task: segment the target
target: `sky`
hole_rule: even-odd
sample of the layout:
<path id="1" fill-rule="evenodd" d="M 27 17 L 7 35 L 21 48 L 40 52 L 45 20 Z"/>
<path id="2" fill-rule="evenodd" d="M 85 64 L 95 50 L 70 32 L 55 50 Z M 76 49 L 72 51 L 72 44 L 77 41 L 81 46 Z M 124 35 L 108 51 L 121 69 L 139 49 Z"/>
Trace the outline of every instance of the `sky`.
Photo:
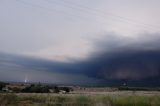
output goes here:
<path id="1" fill-rule="evenodd" d="M 124 82 L 142 85 L 155 85 L 159 86 L 160 80 L 160 42 L 159 44 L 160 36 L 160 6 L 160 0 L 1 0 L 0 3 L 0 81 L 31 82 L 38 82 L 58 84 L 67 84 L 104 85 L 121 84 Z"/>

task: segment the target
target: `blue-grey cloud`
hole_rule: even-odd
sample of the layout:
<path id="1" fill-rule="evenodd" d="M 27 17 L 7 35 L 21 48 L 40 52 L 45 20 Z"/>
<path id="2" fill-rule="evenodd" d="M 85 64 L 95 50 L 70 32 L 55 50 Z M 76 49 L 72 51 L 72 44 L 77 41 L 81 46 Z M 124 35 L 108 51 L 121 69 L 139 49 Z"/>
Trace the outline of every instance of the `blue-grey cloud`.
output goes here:
<path id="1" fill-rule="evenodd" d="M 143 85 L 147 84 L 152 86 L 152 84 L 157 85 L 160 81 L 160 45 L 159 41 L 160 37 L 160 34 L 142 34 L 141 37 L 135 38 L 118 37 L 118 35 L 110 34 L 106 36 L 102 39 L 97 40 L 93 40 L 94 50 L 86 59 L 78 61 L 66 62 L 60 62 L 41 59 L 30 57 L 0 53 L 0 64 L 1 74 L 3 69 L 8 72 L 9 75 L 12 70 L 12 76 L 16 76 L 17 72 L 21 73 L 34 72 L 34 81 L 38 81 L 36 79 L 45 79 L 43 78 L 39 78 L 38 76 L 43 76 L 42 74 L 40 75 L 38 73 L 47 73 L 44 77 L 51 77 L 47 79 L 49 83 L 50 82 L 54 83 L 52 77 L 58 76 L 63 77 L 55 80 L 62 80 L 56 82 L 61 83 L 70 83 L 79 84 L 86 80 L 84 84 L 90 84 L 93 82 L 95 82 L 91 84 L 97 84 L 105 85 L 113 83 L 120 83 L 124 81 L 128 81 L 133 83 L 139 83 Z M 68 82 L 64 81 L 69 78 Z M 50 76 L 52 72 L 53 76 Z M 75 79 L 76 76 L 79 79 Z M 36 74 L 37 73 L 37 77 L 35 78 Z M 16 73 L 14 75 L 14 70 Z"/>

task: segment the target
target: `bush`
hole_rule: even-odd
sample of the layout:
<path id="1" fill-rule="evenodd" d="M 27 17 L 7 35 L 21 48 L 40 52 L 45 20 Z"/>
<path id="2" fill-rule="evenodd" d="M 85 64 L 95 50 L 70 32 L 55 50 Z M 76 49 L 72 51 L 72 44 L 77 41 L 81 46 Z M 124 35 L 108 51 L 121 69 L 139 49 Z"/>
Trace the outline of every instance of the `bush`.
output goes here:
<path id="1" fill-rule="evenodd" d="M 54 93 L 59 93 L 60 92 L 59 88 L 55 86 L 54 89 Z"/>
<path id="2" fill-rule="evenodd" d="M 0 90 L 2 90 L 2 88 L 6 86 L 8 83 L 0 82 Z"/>
<path id="3" fill-rule="evenodd" d="M 23 89 L 22 92 L 31 93 L 49 93 L 49 87 L 48 86 L 44 86 L 39 84 L 37 85 L 32 85 Z"/>

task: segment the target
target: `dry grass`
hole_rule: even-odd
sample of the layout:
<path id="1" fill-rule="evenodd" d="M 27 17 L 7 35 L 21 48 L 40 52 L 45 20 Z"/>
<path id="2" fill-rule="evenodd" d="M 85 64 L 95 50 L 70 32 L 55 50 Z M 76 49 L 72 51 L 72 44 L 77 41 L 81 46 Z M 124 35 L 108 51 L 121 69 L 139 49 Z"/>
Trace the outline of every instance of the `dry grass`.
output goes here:
<path id="1" fill-rule="evenodd" d="M 119 92 L 119 95 L 118 92 L 111 92 L 107 93 L 107 92 L 104 94 L 81 94 L 61 94 L 63 95 L 57 94 L 0 94 L 0 106 L 160 106 L 160 95 L 158 95 L 153 92 L 146 92 L 143 94 L 142 94 L 143 92 Z"/>

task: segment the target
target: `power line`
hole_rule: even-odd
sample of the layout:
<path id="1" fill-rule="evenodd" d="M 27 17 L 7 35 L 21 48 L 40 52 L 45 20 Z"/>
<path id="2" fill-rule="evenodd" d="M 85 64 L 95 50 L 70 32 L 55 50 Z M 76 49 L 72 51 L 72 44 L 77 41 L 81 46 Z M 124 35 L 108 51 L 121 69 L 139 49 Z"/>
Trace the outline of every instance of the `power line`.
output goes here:
<path id="1" fill-rule="evenodd" d="M 16 1 L 25 5 L 32 6 L 30 7 L 38 8 L 43 10 L 43 9 L 47 10 L 52 13 L 53 13 L 53 11 L 60 13 L 59 12 L 66 15 L 67 16 L 68 16 L 72 18 L 74 17 L 76 17 L 82 20 L 86 20 L 84 21 L 89 20 L 90 20 L 90 18 L 84 17 L 70 13 L 63 11 L 52 8 L 45 7 L 41 5 L 35 4 L 21 0 L 16 0 Z M 106 25 L 105 21 L 103 22 L 100 23 L 105 23 Z M 94 20 L 95 21 L 99 22 L 100 21 Z M 72 9 L 73 9 L 73 8 L 72 7 Z M 71 16 L 74 16 L 72 17 Z"/>
<path id="2" fill-rule="evenodd" d="M 85 11 L 84 8 L 73 8 L 75 7 L 67 4 L 63 5 L 65 4 L 59 4 L 62 6 L 66 6 L 64 7 L 70 8 L 75 10 L 82 11 L 84 13 L 85 12 L 86 14 L 86 12 L 92 15 L 93 15 L 92 13 L 94 13 L 95 14 L 94 17 L 95 15 L 101 18 L 105 18 L 106 20 L 106 17 L 103 17 L 98 15 L 93 12 L 91 13 L 88 11 Z M 60 5 L 58 4 L 60 3 L 58 3 L 54 1 L 54 3 L 52 0 L 52 2 L 48 0 L 44 0 L 48 2 L 48 3 L 52 3 Z M 103 22 L 100 23 L 108 24 L 109 23 L 104 20 Z M 99 22 L 101 21 L 95 20 L 93 20 Z M 126 23 L 127 23 L 127 22 L 126 21 Z M 115 28 L 116 28 L 116 27 L 115 26 Z M 127 28 L 128 28 L 128 27 L 127 26 Z M 147 26 L 147 28 L 148 28 L 148 27 Z M 130 29 L 131 29 L 131 28 L 130 27 Z"/>
<path id="3" fill-rule="evenodd" d="M 106 16 L 104 17 L 105 19 L 107 15 L 108 16 L 111 16 L 117 19 L 119 19 L 124 22 L 135 24 L 140 25 L 144 27 L 152 28 L 156 28 L 159 29 L 160 27 L 158 26 L 156 26 L 148 24 L 141 22 L 131 19 L 117 15 L 114 14 L 109 12 L 105 12 L 101 10 L 92 8 L 82 5 L 73 3 L 74 2 L 64 1 L 66 0 L 61 0 L 58 2 L 66 3 L 71 6 L 71 8 L 77 9 L 75 8 L 79 7 L 77 8 L 80 9 L 84 12 L 85 11 L 81 9 L 85 9 L 84 8 L 93 13 L 94 13 L 94 12 L 102 15 L 104 15 L 100 17 Z M 50 0 L 46 0 L 48 1 Z M 51 4 L 51 1 L 50 2 Z"/>
<path id="4" fill-rule="evenodd" d="M 72 16 L 80 18 L 80 19 L 84 17 L 81 17 L 81 16 L 70 13 L 67 13 L 64 11 L 53 8 L 49 8 L 41 5 L 35 4 L 21 0 L 16 0 L 16 1 L 25 5 L 32 6 L 30 7 L 38 8 L 44 10 L 49 10 L 47 12 L 53 13 L 53 11 L 56 12 L 61 13 L 66 15 L 64 16 L 67 16 L 71 18 L 74 18 L 70 16 Z M 84 19 L 86 19 L 85 17 Z"/>
<path id="5" fill-rule="evenodd" d="M 43 9 L 48 10 L 53 13 L 53 11 L 55 11 L 59 13 L 60 12 L 72 18 L 75 17 L 79 17 L 77 18 L 82 19 L 86 21 L 87 20 L 85 19 L 90 20 L 90 18 L 83 17 L 79 15 L 76 15 L 72 13 L 67 12 L 53 8 L 48 8 L 44 6 L 36 4 L 35 4 L 21 0 L 15 0 L 26 5 L 32 6 L 32 7 L 36 8 L 37 7 Z M 77 9 L 78 8 L 73 7 L 73 5 L 69 7 L 66 5 L 67 8 L 71 8 L 72 9 L 77 10 Z M 82 7 L 81 9 L 78 9 L 79 11 L 86 12 L 84 10 L 82 11 Z M 104 23 L 106 24 L 106 21 L 101 22 Z M 150 28 L 146 26 L 145 26 L 145 28 Z M 101 21 L 93 20 L 99 22 Z M 102 17 L 105 18 L 107 17 Z M 50 3 L 49 1 L 48 3 Z M 89 11 L 88 13 L 90 13 Z M 96 16 L 98 16 L 97 14 Z M 100 15 L 99 17 L 101 17 Z M 72 16 L 74 17 L 71 17 Z"/>

